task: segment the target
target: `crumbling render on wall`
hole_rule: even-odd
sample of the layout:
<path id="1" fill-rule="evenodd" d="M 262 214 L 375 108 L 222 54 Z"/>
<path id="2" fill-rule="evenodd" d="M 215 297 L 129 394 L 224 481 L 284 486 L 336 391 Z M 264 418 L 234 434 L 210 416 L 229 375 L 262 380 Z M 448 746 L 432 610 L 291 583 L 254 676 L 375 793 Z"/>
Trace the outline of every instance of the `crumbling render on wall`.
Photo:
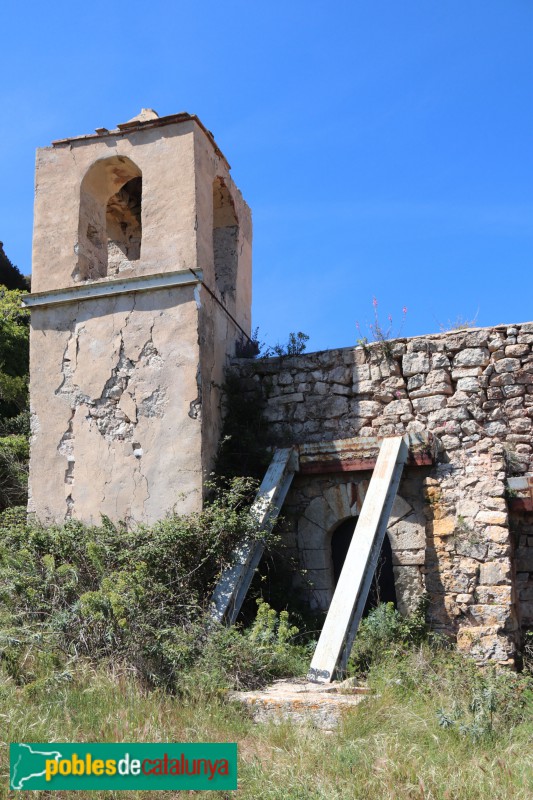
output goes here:
<path id="1" fill-rule="evenodd" d="M 316 353 L 291 358 L 235 361 L 244 392 L 264 398 L 265 418 L 273 442 L 283 445 L 365 436 L 384 436 L 427 431 L 438 437 L 443 447 L 438 463 L 420 478 L 420 489 L 409 497 L 400 485 L 400 495 L 412 505 L 416 498 L 419 530 L 423 530 L 424 547 L 416 547 L 408 557 L 417 563 L 401 565 L 413 569 L 413 581 L 421 579 L 430 599 L 429 617 L 434 628 L 456 635 L 458 643 L 481 661 L 491 659 L 504 663 L 512 659 L 517 637 L 521 600 L 513 574 L 525 575 L 523 565 L 514 562 L 524 551 L 514 551 L 506 499 L 506 483 L 510 461 L 516 474 L 533 468 L 532 426 L 533 408 L 533 323 L 464 331 Z M 294 486 L 311 493 L 316 476 L 302 476 Z M 297 543 L 302 559 L 311 539 L 304 535 Z M 301 500 L 292 492 L 286 502 L 297 507 Z M 347 486 L 354 475 L 344 475 L 337 479 Z"/>
<path id="2" fill-rule="evenodd" d="M 91 428 L 96 430 L 108 442 L 131 442 L 132 452 L 138 463 L 135 472 L 146 481 L 142 473 L 142 443 L 136 441 L 136 428 L 140 417 L 162 417 L 165 409 L 165 390 L 157 386 L 148 393 L 137 394 L 136 378 L 144 371 L 161 369 L 163 362 L 152 339 L 153 323 L 146 332 L 145 340 L 139 350 L 139 338 L 134 342 L 126 336 L 127 327 L 135 307 L 135 295 L 131 299 L 131 310 L 124 316 L 123 324 L 115 334 L 110 374 L 99 394 L 81 389 L 80 370 L 84 372 L 87 365 L 79 363 L 78 358 L 81 338 L 88 334 L 87 322 L 72 322 L 62 361 L 62 382 L 54 393 L 67 395 L 72 411 L 68 425 L 57 447 L 59 453 L 66 457 L 65 485 L 74 487 L 75 483 L 75 437 L 74 428 L 76 415 L 82 415 Z M 66 494 L 66 507 L 65 518 L 72 516 L 74 505 L 73 493 Z"/>
<path id="3" fill-rule="evenodd" d="M 33 433 L 32 456 L 38 464 L 42 453 L 54 451 L 48 471 L 33 469 L 31 509 L 44 521 L 74 517 L 98 523 L 101 513 L 117 520 L 136 522 L 159 519 L 175 507 L 186 512 L 198 506 L 202 477 L 200 460 L 201 420 L 200 407 L 195 418 L 188 415 L 192 404 L 198 401 L 199 356 L 196 307 L 192 289 L 163 290 L 95 299 L 34 312 L 34 373 L 47 380 L 48 393 L 33 394 Z M 56 490 L 59 481 L 64 484 L 64 494 Z"/>

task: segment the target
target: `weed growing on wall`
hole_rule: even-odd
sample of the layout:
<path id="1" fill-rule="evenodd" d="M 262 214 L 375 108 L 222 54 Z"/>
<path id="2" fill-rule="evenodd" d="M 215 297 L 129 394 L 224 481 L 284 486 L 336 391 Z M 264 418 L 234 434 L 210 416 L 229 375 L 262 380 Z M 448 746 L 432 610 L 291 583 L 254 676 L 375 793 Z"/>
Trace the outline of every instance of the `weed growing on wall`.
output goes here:
<path id="1" fill-rule="evenodd" d="M 372 342 L 378 343 L 384 357 L 391 358 L 391 349 L 390 342 L 400 337 L 402 332 L 408 309 L 404 305 L 402 309 L 402 317 L 399 327 L 394 328 L 392 314 L 387 314 L 387 324 L 382 323 L 379 315 L 378 306 L 378 300 L 374 296 L 372 301 L 373 311 L 373 322 L 368 324 L 369 336 L 363 334 L 360 323 L 356 320 L 356 329 L 357 333 L 356 344 L 365 348 Z"/>
<path id="2" fill-rule="evenodd" d="M 275 345 L 267 347 L 265 351 L 261 355 L 264 357 L 282 357 L 297 356 L 302 354 L 305 352 L 310 336 L 300 331 L 296 332 L 292 332 L 289 334 L 287 342 L 285 344 L 277 343 Z"/>

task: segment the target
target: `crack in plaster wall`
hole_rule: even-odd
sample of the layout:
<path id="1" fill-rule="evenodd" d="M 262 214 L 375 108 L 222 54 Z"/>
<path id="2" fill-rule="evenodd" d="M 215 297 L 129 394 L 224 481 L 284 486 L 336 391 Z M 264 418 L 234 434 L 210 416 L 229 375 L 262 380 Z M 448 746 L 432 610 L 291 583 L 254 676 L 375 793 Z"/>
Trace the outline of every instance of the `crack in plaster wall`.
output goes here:
<path id="1" fill-rule="evenodd" d="M 72 322 L 69 326 L 70 333 L 64 350 L 62 362 L 62 379 L 54 394 L 68 396 L 71 408 L 71 416 L 57 447 L 58 453 L 67 459 L 64 482 L 66 486 L 72 487 L 75 481 L 75 443 L 74 422 L 76 414 L 83 406 L 86 422 L 92 423 L 101 436 L 108 442 L 131 442 L 133 454 L 137 462 L 135 470 L 134 481 L 136 488 L 144 481 L 146 488 L 146 502 L 150 497 L 147 478 L 142 472 L 141 463 L 143 452 L 141 444 L 134 435 L 140 417 L 163 417 L 166 401 L 166 391 L 159 386 L 138 403 L 135 396 L 135 389 L 128 391 L 136 370 L 147 368 L 153 371 L 163 366 L 163 361 L 152 337 L 154 322 L 150 328 L 148 336 L 137 357 L 128 354 L 124 334 L 135 306 L 135 298 L 133 304 L 119 331 L 120 339 L 116 361 L 99 396 L 91 397 L 81 390 L 76 381 L 81 336 L 85 333 L 85 325 Z M 66 518 L 72 517 L 74 508 L 72 490 L 66 494 Z M 104 497 L 108 482 L 104 483 Z"/>

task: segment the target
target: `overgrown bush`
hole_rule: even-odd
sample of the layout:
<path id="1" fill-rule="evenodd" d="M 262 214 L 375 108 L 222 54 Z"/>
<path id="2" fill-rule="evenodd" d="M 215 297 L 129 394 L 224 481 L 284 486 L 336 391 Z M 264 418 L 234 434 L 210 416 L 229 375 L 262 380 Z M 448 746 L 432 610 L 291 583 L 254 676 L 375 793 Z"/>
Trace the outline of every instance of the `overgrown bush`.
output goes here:
<path id="1" fill-rule="evenodd" d="M 29 417 L 27 410 L 28 393 L 29 349 L 29 311 L 21 306 L 22 292 L 18 290 L 9 290 L 0 284 L 0 511 L 7 507 L 26 502 L 27 492 Z M 0 244 L 0 257 L 2 252 Z"/>
<path id="2" fill-rule="evenodd" d="M 402 616 L 395 608 L 393 603 L 384 603 L 379 605 L 368 614 L 360 623 L 348 665 L 348 673 L 353 674 L 366 674 L 371 666 L 393 653 L 399 653 L 426 640 L 428 636 L 428 628 L 426 622 L 427 599 L 423 597 L 414 613 L 407 617 Z"/>
<path id="3" fill-rule="evenodd" d="M 0 436 L 0 511 L 8 507 L 25 503 L 27 494 L 29 448 L 28 437 L 24 434 L 13 434 L 6 436 Z"/>
<path id="4" fill-rule="evenodd" d="M 219 666 L 252 659 L 251 667 L 238 669 L 245 674 L 257 673 L 253 659 L 259 659 L 265 677 L 278 670 L 275 657 L 269 673 L 266 663 L 275 652 L 285 631 L 285 621 L 277 622 L 266 652 L 262 653 L 257 638 L 244 641 L 239 631 L 215 631 L 206 621 L 206 608 L 216 579 L 237 541 L 255 535 L 255 525 L 246 505 L 253 485 L 249 479 L 234 479 L 225 491 L 217 490 L 203 512 L 180 517 L 171 516 L 150 527 L 142 526 L 129 530 L 104 519 L 101 526 L 86 526 L 74 520 L 63 525 L 45 527 L 31 520 L 27 523 L 23 509 L 11 509 L 0 515 L 0 656 L 15 679 L 22 683 L 32 682 L 53 663 L 57 668 L 82 655 L 93 659 L 111 658 L 129 663 L 153 683 L 176 687 L 182 674 L 197 662 L 220 649 Z M 236 673 L 234 683 L 247 681 Z M 225 683 L 232 683 L 229 666 Z"/>
<path id="5" fill-rule="evenodd" d="M 431 640 L 399 650 L 391 650 L 372 665 L 368 673 L 369 684 L 375 692 L 400 698 L 404 704 L 410 699 L 433 709 L 436 723 L 453 738 L 464 739 L 476 743 L 509 731 L 515 726 L 533 721 L 533 681 L 530 675 L 521 674 L 491 666 L 480 668 L 473 660 L 449 647 L 436 646 L 436 642 Z"/>
<path id="6" fill-rule="evenodd" d="M 290 624 L 288 611 L 276 612 L 266 603 L 259 600 L 256 619 L 248 629 L 242 630 L 235 627 L 218 626 L 210 629 L 208 635 L 199 638 L 201 649 L 191 664 L 190 672 L 180 679 L 180 688 L 190 694 L 218 691 L 222 688 L 258 688 L 277 678 L 305 674 L 310 660 L 309 647 L 294 645 L 294 638 L 299 632 L 298 628 Z"/>

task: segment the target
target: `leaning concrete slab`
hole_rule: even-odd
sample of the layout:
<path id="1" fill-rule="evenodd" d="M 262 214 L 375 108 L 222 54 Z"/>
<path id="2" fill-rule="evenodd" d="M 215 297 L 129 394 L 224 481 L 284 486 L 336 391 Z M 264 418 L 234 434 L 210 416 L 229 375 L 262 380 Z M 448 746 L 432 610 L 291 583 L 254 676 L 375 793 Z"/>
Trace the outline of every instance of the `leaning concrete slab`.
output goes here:
<path id="1" fill-rule="evenodd" d="M 320 637 L 315 650 L 308 676 L 309 680 L 328 682 L 334 678 L 340 661 L 347 659 L 363 612 L 371 582 L 375 570 L 402 472 L 408 455 L 408 445 L 403 437 L 392 437 L 383 439 L 379 454 L 358 521 Z"/>

